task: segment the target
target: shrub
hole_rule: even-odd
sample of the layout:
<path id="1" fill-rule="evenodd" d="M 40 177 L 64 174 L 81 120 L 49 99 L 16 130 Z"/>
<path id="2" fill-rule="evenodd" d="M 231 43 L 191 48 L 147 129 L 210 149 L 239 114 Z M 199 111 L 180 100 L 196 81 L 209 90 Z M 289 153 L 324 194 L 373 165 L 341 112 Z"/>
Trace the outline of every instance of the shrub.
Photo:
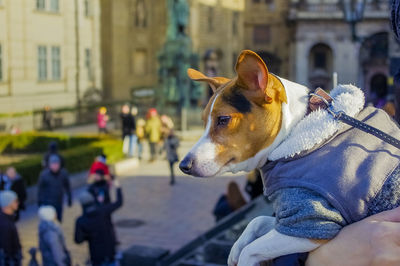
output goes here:
<path id="1" fill-rule="evenodd" d="M 107 155 L 109 163 L 113 163 L 123 158 L 122 149 L 122 141 L 114 139 L 105 139 L 105 140 L 94 142 L 87 145 L 62 151 L 61 154 L 65 160 L 67 170 L 72 173 L 88 170 L 90 166 L 93 162 L 96 156 L 102 153 Z M 28 185 L 33 185 L 37 183 L 39 175 L 42 169 L 42 155 L 38 155 L 36 154 L 16 163 L 0 165 L 0 169 L 4 169 L 10 166 L 14 166 L 24 179 Z M 75 143 L 80 143 L 77 139 Z"/>
<path id="2" fill-rule="evenodd" d="M 97 135 L 80 135 L 71 137 L 65 134 L 58 133 L 34 132 L 26 132 L 18 135 L 2 134 L 0 136 L 0 153 L 43 153 L 48 150 L 48 146 L 51 141 L 56 141 L 58 144 L 59 150 L 64 150 L 72 148 L 79 146 L 86 145 L 92 142 L 96 141 L 107 137 L 101 137 Z"/>
<path id="3" fill-rule="evenodd" d="M 101 141 L 95 142 L 91 144 L 92 146 L 101 148 L 103 152 L 107 157 L 107 163 L 111 164 L 116 162 L 124 158 L 124 155 L 122 151 L 122 147 L 123 143 L 122 140 L 116 139 L 108 139 Z"/>

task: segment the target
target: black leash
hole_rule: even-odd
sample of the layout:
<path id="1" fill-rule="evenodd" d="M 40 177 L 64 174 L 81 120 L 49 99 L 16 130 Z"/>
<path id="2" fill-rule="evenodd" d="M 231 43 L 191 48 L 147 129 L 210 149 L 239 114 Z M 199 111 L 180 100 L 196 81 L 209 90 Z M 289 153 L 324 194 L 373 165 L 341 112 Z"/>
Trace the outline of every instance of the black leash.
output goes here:
<path id="1" fill-rule="evenodd" d="M 391 136 L 378 129 L 358 120 L 347 115 L 342 111 L 335 113 L 331 111 L 330 112 L 334 117 L 336 120 L 341 121 L 349 125 L 361 130 L 378 138 L 390 144 L 399 149 L 400 149 L 400 142 L 398 139 L 394 138 Z"/>
<path id="2" fill-rule="evenodd" d="M 363 122 L 347 115 L 342 111 L 337 112 L 333 111 L 331 104 L 332 100 L 326 99 L 326 96 L 324 97 L 317 92 L 315 93 L 310 93 L 310 95 L 317 97 L 324 102 L 326 106 L 326 110 L 337 120 L 363 131 L 376 137 L 387 143 L 388 143 L 397 148 L 400 149 L 400 141 L 397 139 L 387 134 L 382 131 Z"/>

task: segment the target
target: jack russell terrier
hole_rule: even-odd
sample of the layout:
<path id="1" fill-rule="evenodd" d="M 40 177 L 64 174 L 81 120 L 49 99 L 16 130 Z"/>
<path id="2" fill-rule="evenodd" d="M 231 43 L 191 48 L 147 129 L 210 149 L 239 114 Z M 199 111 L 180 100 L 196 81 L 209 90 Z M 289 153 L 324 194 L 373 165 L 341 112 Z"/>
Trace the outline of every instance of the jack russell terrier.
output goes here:
<path id="1" fill-rule="evenodd" d="M 232 247 L 228 260 L 228 265 L 250 266 L 257 265 L 261 262 L 292 253 L 309 252 L 335 236 L 343 227 L 373 214 L 400 206 L 400 151 L 389 144 L 334 119 L 327 110 L 320 108 L 310 110 L 309 97 L 310 90 L 301 85 L 278 77 L 270 73 L 262 59 L 254 52 L 245 49 L 238 57 L 236 67 L 237 76 L 232 79 L 220 77 L 208 77 L 192 68 L 187 71 L 191 80 L 207 82 L 215 92 L 203 112 L 203 120 L 205 124 L 205 133 L 180 163 L 180 168 L 184 173 L 199 177 L 210 177 L 220 175 L 225 172 L 249 171 L 258 168 L 262 172 L 264 184 L 264 193 L 273 203 L 276 217 L 260 216 L 252 220 Z M 331 91 L 333 111 L 343 111 L 349 115 L 378 128 L 396 138 L 400 138 L 400 131 L 398 127 L 385 112 L 371 107 L 364 108 L 364 96 L 361 90 L 351 85 L 339 85 Z"/>

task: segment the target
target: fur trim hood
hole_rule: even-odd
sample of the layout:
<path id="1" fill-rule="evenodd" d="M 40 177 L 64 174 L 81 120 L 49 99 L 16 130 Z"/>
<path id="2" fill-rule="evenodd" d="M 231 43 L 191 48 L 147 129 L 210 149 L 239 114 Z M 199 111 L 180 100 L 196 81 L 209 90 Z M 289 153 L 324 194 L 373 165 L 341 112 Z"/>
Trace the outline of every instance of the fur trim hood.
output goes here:
<path id="1" fill-rule="evenodd" d="M 310 149 L 328 139 L 343 127 L 343 123 L 336 120 L 325 110 L 319 109 L 312 112 L 299 121 L 293 128 L 288 136 L 269 154 L 268 159 L 273 161 L 279 159 L 292 157 L 302 152 Z M 343 111 L 348 115 L 353 117 L 359 113 L 363 109 L 365 102 L 364 94 L 362 90 L 352 85 L 340 85 L 332 90 L 330 94 L 333 99 L 332 106 L 334 111 Z"/>

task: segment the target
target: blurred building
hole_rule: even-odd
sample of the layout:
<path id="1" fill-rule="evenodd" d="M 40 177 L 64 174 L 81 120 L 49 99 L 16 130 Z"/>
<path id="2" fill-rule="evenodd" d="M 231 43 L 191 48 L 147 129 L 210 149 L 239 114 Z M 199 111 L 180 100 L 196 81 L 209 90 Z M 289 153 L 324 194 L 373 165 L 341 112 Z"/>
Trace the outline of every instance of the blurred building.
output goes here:
<path id="1" fill-rule="evenodd" d="M 11 113 L 24 113 L 28 115 L 12 119 L 8 117 L 0 123 L 3 129 L 13 123 L 22 128 L 32 128 L 32 110 L 41 109 L 47 104 L 53 108 L 59 107 L 76 106 L 78 92 L 81 99 L 89 89 L 101 89 L 100 44 L 100 11 L 99 0 L 30 0 L 0 0 L 0 114 Z"/>
<path id="2" fill-rule="evenodd" d="M 101 7 L 102 13 L 101 17 L 102 27 L 101 31 L 103 80 L 104 91 L 107 98 L 123 100 L 130 100 L 132 89 L 141 88 L 151 88 L 156 86 L 157 82 L 157 53 L 161 46 L 165 38 L 166 22 L 167 18 L 165 1 L 151 0 L 101 0 Z"/>
<path id="3" fill-rule="evenodd" d="M 158 86 L 158 53 L 165 41 L 168 20 L 167 7 L 167 1 L 151 0 L 101 0 L 102 17 L 102 56 L 103 80 L 105 95 L 113 99 L 122 100 L 134 97 L 145 96 Z M 199 56 L 199 69 L 211 75 L 233 76 L 233 66 L 239 53 L 243 47 L 243 22 L 244 0 L 188 0 L 190 11 L 189 25 L 186 30 L 192 41 L 193 52 Z M 142 93 L 133 94 L 138 91 Z"/>
<path id="4" fill-rule="evenodd" d="M 289 26 L 287 18 L 288 17 L 289 1 L 265 0 L 246 0 L 245 17 L 245 21 L 244 25 L 245 33 L 244 43 L 246 48 L 255 51 L 262 57 L 266 64 L 269 71 L 277 75 L 287 78 L 289 77 L 290 48 L 290 43 L 292 39 L 291 30 Z"/>
<path id="5" fill-rule="evenodd" d="M 352 83 L 364 89 L 368 101 L 373 101 L 378 97 L 387 96 L 387 82 L 389 75 L 389 67 L 388 44 L 391 31 L 389 23 L 389 9 L 387 0 L 367 0 L 363 21 L 357 24 L 357 33 L 359 40 L 353 41 L 349 25 L 344 19 L 340 0 L 291 0 L 289 8 L 289 20 L 293 28 L 293 39 L 291 45 L 291 67 L 290 71 L 292 79 L 313 88 L 320 86 L 327 89 L 332 89 L 332 72 L 338 72 L 338 83 Z"/>

